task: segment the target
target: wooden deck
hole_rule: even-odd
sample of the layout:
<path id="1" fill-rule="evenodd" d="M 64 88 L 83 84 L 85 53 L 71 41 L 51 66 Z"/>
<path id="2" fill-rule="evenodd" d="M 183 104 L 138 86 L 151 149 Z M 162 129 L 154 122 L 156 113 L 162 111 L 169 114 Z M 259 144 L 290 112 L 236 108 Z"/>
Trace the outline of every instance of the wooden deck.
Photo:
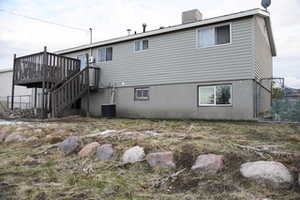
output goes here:
<path id="1" fill-rule="evenodd" d="M 88 54 L 86 55 L 87 59 L 86 68 L 80 71 L 80 60 L 59 55 L 47 52 L 46 47 L 45 47 L 44 51 L 26 56 L 18 57 L 14 56 L 14 67 L 11 105 L 11 109 L 14 109 L 14 85 L 26 86 L 27 88 L 41 88 L 42 116 L 44 118 L 51 116 L 57 117 L 68 107 L 75 103 L 86 94 L 89 96 L 90 91 L 97 90 L 100 76 L 100 68 L 89 67 L 88 58 Z M 36 100 L 37 89 L 35 91 L 35 102 Z M 87 106 L 89 109 L 89 102 Z"/>
<path id="2" fill-rule="evenodd" d="M 37 88 L 41 88 L 44 80 L 47 89 L 62 82 L 80 71 L 80 60 L 63 56 L 57 55 L 47 52 L 41 52 L 34 54 L 30 55 L 21 57 L 15 59 L 14 74 L 14 80 L 15 85 L 25 86 L 29 88 L 35 87 Z"/>

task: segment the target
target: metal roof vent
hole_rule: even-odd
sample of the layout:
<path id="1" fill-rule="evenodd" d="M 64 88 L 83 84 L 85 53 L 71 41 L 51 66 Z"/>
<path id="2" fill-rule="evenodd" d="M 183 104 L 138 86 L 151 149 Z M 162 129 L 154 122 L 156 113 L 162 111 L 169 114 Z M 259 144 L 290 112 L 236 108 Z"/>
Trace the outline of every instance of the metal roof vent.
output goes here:
<path id="1" fill-rule="evenodd" d="M 202 13 L 197 9 L 192 9 L 194 10 L 190 10 L 182 12 L 182 24 L 190 23 L 199 21 L 203 19 L 202 17 Z"/>

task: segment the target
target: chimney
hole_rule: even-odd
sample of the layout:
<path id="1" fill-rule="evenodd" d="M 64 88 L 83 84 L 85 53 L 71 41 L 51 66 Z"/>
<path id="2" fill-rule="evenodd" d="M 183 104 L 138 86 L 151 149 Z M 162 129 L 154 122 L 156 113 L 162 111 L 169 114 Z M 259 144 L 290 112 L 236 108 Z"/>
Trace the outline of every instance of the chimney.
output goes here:
<path id="1" fill-rule="evenodd" d="M 143 33 L 147 32 L 146 31 L 147 24 L 145 23 L 142 24 L 143 28 Z"/>
<path id="2" fill-rule="evenodd" d="M 190 10 L 182 12 L 182 24 L 192 23 L 195 22 L 199 21 L 203 19 L 202 17 L 202 13 L 197 9 L 192 9 L 194 10 Z"/>

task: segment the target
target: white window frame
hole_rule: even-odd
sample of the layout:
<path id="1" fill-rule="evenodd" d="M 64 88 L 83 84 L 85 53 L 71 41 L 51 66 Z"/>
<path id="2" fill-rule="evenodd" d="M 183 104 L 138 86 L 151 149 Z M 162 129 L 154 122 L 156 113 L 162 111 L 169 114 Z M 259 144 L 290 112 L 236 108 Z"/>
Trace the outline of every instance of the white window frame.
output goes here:
<path id="1" fill-rule="evenodd" d="M 97 49 L 97 63 L 103 63 L 112 62 L 113 60 L 113 54 L 114 50 L 113 49 L 115 49 L 111 46 L 107 47 L 102 47 Z M 105 61 L 100 61 L 100 58 L 99 53 L 100 49 L 105 49 Z M 108 48 L 112 48 L 112 56 L 112 60 L 107 60 L 106 58 L 107 54 L 107 50 Z"/>
<path id="2" fill-rule="evenodd" d="M 225 84 L 208 85 L 198 85 L 197 89 L 198 91 L 198 106 L 201 107 L 203 106 L 208 107 L 230 107 L 232 106 L 233 98 L 233 91 L 232 87 L 233 88 L 231 83 L 223 83 Z M 217 93 L 216 95 L 217 91 L 217 86 L 230 86 L 231 99 L 231 103 L 229 104 L 218 104 L 216 103 L 217 97 Z M 209 87 L 214 87 L 214 104 L 201 104 L 201 100 L 200 96 L 201 98 L 201 93 L 200 89 L 203 88 L 211 88 Z"/>
<path id="3" fill-rule="evenodd" d="M 137 101 L 148 101 L 150 98 L 150 88 L 148 87 L 144 87 L 140 88 L 134 88 L 134 100 Z M 137 95 L 137 91 L 144 91 L 142 90 L 147 90 L 148 92 L 148 97 L 138 97 Z"/>
<path id="4" fill-rule="evenodd" d="M 135 53 L 146 51 L 149 49 L 149 43 L 149 39 L 142 39 L 140 40 L 135 40 L 133 43 L 133 49 Z M 144 41 L 147 40 L 148 42 L 148 48 L 146 49 L 144 49 L 136 50 L 136 42 L 139 42 L 140 48 L 143 47 L 143 41 Z"/>
<path id="5" fill-rule="evenodd" d="M 212 26 L 203 27 L 196 29 L 196 48 L 203 49 L 213 47 L 222 46 L 231 45 L 232 43 L 232 23 L 227 23 L 223 24 L 220 24 Z M 213 33 L 214 37 L 215 37 L 215 28 L 224 26 L 228 25 L 229 25 L 230 41 L 229 43 L 223 44 L 215 44 L 208 46 L 202 46 L 200 45 L 199 36 L 201 30 L 209 29 L 211 28 L 213 29 Z M 213 38 L 215 39 L 217 38 Z"/>

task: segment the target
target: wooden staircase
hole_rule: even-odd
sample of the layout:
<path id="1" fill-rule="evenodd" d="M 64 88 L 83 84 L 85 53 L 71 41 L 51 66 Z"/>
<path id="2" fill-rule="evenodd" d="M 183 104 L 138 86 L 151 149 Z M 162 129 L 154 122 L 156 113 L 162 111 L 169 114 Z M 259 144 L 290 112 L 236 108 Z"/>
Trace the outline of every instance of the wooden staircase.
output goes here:
<path id="1" fill-rule="evenodd" d="M 28 88 L 35 88 L 35 103 L 38 97 L 37 92 L 37 88 L 41 89 L 41 101 L 42 119 L 50 116 L 55 117 L 62 115 L 65 110 L 86 94 L 89 95 L 90 91 L 97 90 L 100 76 L 100 68 L 89 67 L 88 58 L 88 54 L 86 55 L 87 59 L 86 67 L 80 71 L 80 60 L 68 57 L 47 52 L 46 47 L 45 47 L 44 51 L 26 56 L 19 57 L 17 58 L 14 54 L 14 66 L 11 108 L 13 111 L 14 97 L 14 85 L 26 86 Z M 89 109 L 89 104 L 87 108 Z"/>
<path id="2" fill-rule="evenodd" d="M 51 92 L 51 105 L 52 115 L 56 117 L 60 116 L 66 108 L 67 108 L 73 104 L 87 93 L 96 88 L 95 85 L 91 85 L 90 78 L 90 74 L 95 70 L 96 73 L 99 73 L 99 68 L 87 67 L 81 71 L 76 74 L 67 80 L 60 86 L 55 89 Z M 95 83 L 98 83 L 96 78 Z M 100 77 L 97 74 L 96 77 Z"/>

